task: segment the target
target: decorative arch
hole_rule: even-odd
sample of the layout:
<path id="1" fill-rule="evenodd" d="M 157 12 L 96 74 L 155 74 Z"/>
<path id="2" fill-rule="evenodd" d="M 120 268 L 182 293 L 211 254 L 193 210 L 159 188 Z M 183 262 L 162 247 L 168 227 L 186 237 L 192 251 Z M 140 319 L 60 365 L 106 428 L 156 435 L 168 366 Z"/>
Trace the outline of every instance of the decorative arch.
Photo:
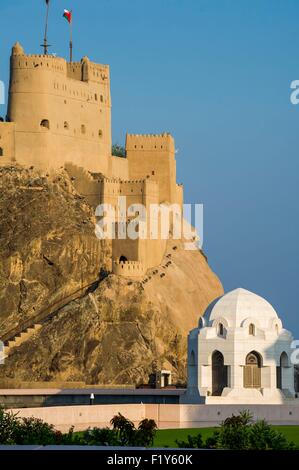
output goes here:
<path id="1" fill-rule="evenodd" d="M 289 367 L 289 359 L 288 355 L 284 350 L 281 354 L 280 359 L 280 363 L 281 367 Z"/>
<path id="2" fill-rule="evenodd" d="M 282 329 L 282 323 L 280 319 L 278 318 L 272 318 L 269 323 L 269 327 L 270 329 L 275 331 L 277 335 L 279 335 Z"/>
<path id="3" fill-rule="evenodd" d="M 289 358 L 286 352 L 284 351 L 280 354 L 279 364 L 276 369 L 277 387 L 279 389 L 283 389 L 283 373 L 284 369 L 289 367 Z"/>
<path id="4" fill-rule="evenodd" d="M 244 388 L 261 388 L 261 375 L 262 361 L 262 357 L 259 353 L 255 351 L 251 351 L 251 352 L 247 354 L 245 362 L 244 371 Z"/>
<path id="5" fill-rule="evenodd" d="M 249 325 L 252 324 L 254 325 L 256 329 L 259 328 L 260 328 L 260 323 L 258 319 L 259 318 L 251 317 L 247 317 L 246 319 L 242 321 L 241 326 L 241 327 L 250 329 L 249 328 Z"/>
<path id="6" fill-rule="evenodd" d="M 212 326 L 216 328 L 217 331 L 218 329 L 218 325 L 221 323 L 224 327 L 226 330 L 229 326 L 228 321 L 223 317 L 219 317 L 217 318 L 213 321 Z"/>
<path id="7" fill-rule="evenodd" d="M 223 389 L 228 386 L 227 368 L 224 364 L 224 356 L 220 351 L 216 350 L 212 354 L 212 396 L 221 396 Z"/>

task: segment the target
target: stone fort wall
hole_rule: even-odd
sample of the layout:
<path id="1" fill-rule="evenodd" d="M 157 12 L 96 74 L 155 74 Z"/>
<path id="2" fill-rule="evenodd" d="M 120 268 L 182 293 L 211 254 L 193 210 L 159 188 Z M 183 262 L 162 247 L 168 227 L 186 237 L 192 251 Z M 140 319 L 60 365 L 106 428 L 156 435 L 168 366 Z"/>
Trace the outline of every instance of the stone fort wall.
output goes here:
<path id="1" fill-rule="evenodd" d="M 114 274 L 123 276 L 127 277 L 142 278 L 144 275 L 146 271 L 145 267 L 142 262 L 137 261 L 133 261 L 121 262 L 114 260 L 113 263 L 113 272 Z"/>

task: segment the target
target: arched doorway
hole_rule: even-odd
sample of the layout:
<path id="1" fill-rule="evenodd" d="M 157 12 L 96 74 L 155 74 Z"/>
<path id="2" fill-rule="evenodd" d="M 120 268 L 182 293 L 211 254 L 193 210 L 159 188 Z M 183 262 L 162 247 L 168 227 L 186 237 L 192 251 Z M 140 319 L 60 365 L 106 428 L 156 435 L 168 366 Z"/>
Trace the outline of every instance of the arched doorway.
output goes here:
<path id="1" fill-rule="evenodd" d="M 257 352 L 253 351 L 247 355 L 246 360 L 246 364 L 244 368 L 244 388 L 261 388 L 261 356 Z"/>
<path id="2" fill-rule="evenodd" d="M 121 257 L 120 255 L 119 262 L 124 262 L 128 261 L 126 257 L 122 255 Z"/>
<path id="3" fill-rule="evenodd" d="M 282 389 L 283 387 L 283 368 L 284 368 L 288 367 L 289 363 L 288 358 L 288 354 L 287 356 L 286 352 L 282 352 L 281 356 L 280 357 L 280 365 L 276 367 L 277 375 L 277 387 L 278 389 Z"/>
<path id="4" fill-rule="evenodd" d="M 224 365 L 224 358 L 221 352 L 215 350 L 212 355 L 212 396 L 220 396 L 224 388 L 227 387 L 227 366 Z"/>

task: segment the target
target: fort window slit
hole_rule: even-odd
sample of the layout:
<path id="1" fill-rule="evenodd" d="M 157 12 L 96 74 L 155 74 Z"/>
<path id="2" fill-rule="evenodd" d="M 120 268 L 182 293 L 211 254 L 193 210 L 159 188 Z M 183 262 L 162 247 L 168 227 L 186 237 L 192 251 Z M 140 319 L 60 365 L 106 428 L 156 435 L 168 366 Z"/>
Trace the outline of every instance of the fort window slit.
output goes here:
<path id="1" fill-rule="evenodd" d="M 50 129 L 50 125 L 49 120 L 45 119 L 43 119 L 40 124 L 41 127 L 48 129 Z"/>

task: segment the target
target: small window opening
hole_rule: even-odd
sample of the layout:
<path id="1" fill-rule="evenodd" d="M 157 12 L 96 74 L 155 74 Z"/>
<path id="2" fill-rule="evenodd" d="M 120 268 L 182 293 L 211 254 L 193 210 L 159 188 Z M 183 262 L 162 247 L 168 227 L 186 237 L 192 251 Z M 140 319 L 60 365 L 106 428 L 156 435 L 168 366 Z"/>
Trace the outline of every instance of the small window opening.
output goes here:
<path id="1" fill-rule="evenodd" d="M 50 129 L 50 125 L 49 120 L 45 119 L 43 119 L 40 124 L 41 127 L 45 128 Z"/>
<path id="2" fill-rule="evenodd" d="M 251 323 L 249 326 L 249 335 L 255 336 L 255 325 Z"/>
<path id="3" fill-rule="evenodd" d="M 218 334 L 219 336 L 223 336 L 224 334 L 224 327 L 222 323 L 219 323 L 218 328 Z"/>

